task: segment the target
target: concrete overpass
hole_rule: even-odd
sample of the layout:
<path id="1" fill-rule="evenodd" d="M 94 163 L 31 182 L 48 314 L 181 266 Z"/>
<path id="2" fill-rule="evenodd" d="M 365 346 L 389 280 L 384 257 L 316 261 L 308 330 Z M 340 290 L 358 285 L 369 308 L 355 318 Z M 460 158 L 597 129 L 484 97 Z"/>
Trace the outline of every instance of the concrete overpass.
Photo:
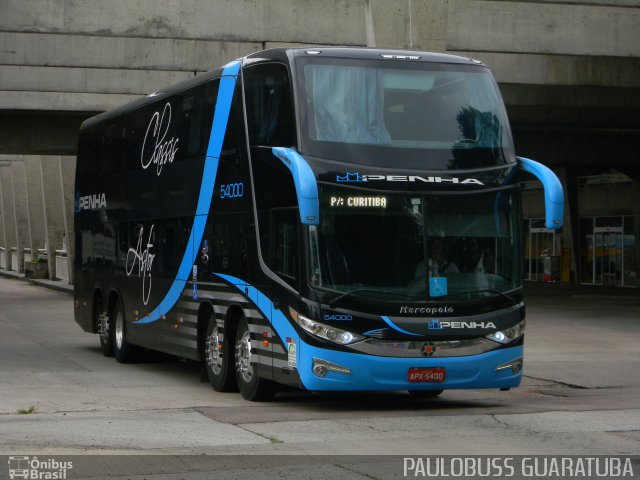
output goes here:
<path id="1" fill-rule="evenodd" d="M 0 268 L 23 271 L 25 250 L 33 258 L 47 251 L 48 276 L 70 281 L 66 253 L 71 244 L 74 159 L 78 127 L 83 119 L 253 51 L 282 45 L 358 45 L 429 50 L 482 58 L 494 71 L 508 107 L 518 154 L 542 161 L 559 172 L 567 191 L 567 228 L 553 241 L 568 257 L 574 282 L 589 280 L 583 252 L 588 242 L 594 243 L 599 217 L 620 218 L 624 237 L 634 237 L 623 279 L 637 286 L 640 254 L 640 77 L 640 4 L 635 0 L 532 0 L 510 1 L 476 0 L 238 0 L 183 0 L 175 2 L 151 0 L 116 0 L 106 3 L 99 0 L 5 0 L 0 3 L 0 155 Z M 539 190 L 525 190 L 525 218 L 540 218 Z M 593 219 L 590 235 L 585 229 L 587 219 Z"/>

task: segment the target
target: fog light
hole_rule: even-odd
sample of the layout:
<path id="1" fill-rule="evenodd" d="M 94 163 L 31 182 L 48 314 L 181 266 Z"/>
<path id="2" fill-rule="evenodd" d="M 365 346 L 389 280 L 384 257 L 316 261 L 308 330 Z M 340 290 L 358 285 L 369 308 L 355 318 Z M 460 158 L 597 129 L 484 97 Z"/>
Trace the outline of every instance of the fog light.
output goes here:
<path id="1" fill-rule="evenodd" d="M 522 369 L 523 365 L 523 358 L 521 357 L 519 358 L 511 361 L 501 365 L 496 368 L 496 371 L 502 371 L 506 370 L 511 369 L 514 374 L 518 374 Z"/>
<path id="2" fill-rule="evenodd" d="M 313 362 L 312 371 L 315 375 L 321 378 L 325 377 L 329 371 L 345 374 L 352 374 L 350 369 L 333 363 L 322 359 L 313 358 Z"/>
<path id="3" fill-rule="evenodd" d="M 324 365 L 317 365 L 317 364 L 313 366 L 313 373 L 317 376 L 323 378 L 326 376 L 328 370 L 327 369 Z"/>

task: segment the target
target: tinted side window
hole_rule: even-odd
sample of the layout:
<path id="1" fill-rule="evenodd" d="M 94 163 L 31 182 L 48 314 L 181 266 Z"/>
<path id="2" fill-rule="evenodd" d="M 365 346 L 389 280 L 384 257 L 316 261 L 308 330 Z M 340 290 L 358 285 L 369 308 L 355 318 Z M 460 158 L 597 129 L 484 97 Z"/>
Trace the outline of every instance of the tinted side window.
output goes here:
<path id="1" fill-rule="evenodd" d="M 254 148 L 252 152 L 252 160 L 254 171 L 254 180 L 262 256 L 268 267 L 295 288 L 298 268 L 298 234 L 299 222 L 298 203 L 292 176 L 286 167 L 267 149 Z"/>
<path id="2" fill-rule="evenodd" d="M 219 83 L 217 79 L 123 114 L 80 136 L 78 171 L 79 178 L 85 179 L 137 170 L 141 168 L 142 156 L 149 164 L 158 152 L 166 157 L 168 151 L 173 161 L 180 161 L 204 156 L 208 145 Z M 153 164 L 147 168 L 156 168 Z"/>
<path id="3" fill-rule="evenodd" d="M 272 270 L 294 287 L 296 287 L 296 279 L 298 275 L 298 210 L 294 208 L 271 209 L 269 240 L 268 263 Z"/>
<path id="4" fill-rule="evenodd" d="M 252 67 L 244 70 L 244 80 L 247 116 L 250 141 L 251 145 L 262 146 L 296 146 L 294 121 L 291 90 L 287 68 L 281 64 L 266 64 Z"/>

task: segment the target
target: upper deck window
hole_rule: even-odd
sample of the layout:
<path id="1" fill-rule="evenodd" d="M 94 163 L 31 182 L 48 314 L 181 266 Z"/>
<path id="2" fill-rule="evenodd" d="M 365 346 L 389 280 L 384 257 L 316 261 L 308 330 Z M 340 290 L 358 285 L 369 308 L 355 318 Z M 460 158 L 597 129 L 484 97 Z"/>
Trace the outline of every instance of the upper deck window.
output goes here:
<path id="1" fill-rule="evenodd" d="M 295 132 L 290 83 L 287 68 L 281 64 L 263 64 L 247 68 L 244 72 L 245 98 L 250 141 L 252 146 L 283 146 L 288 147 L 295 146 Z"/>
<path id="2" fill-rule="evenodd" d="M 323 157 L 345 159 L 359 163 L 395 163 L 392 157 L 402 152 L 403 160 L 424 159 L 427 151 L 434 165 L 414 164 L 423 168 L 469 168 L 508 163 L 504 150 L 511 148 L 510 132 L 503 104 L 494 81 L 487 68 L 469 65 L 417 63 L 344 59 L 315 58 L 302 60 L 298 68 L 303 145 L 303 151 Z M 360 159 L 354 159 L 356 151 Z"/>

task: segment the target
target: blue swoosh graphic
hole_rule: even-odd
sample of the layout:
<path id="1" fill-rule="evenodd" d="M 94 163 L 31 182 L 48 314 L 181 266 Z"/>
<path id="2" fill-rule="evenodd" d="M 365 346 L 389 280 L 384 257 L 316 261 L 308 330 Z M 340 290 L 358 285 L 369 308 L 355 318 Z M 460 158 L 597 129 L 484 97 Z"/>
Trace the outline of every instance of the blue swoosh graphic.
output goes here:
<path id="1" fill-rule="evenodd" d="M 392 328 L 402 333 L 414 336 L 422 336 L 419 334 L 413 333 L 403 329 L 398 326 L 387 316 L 381 316 L 382 320 L 386 323 Z"/>
<path id="2" fill-rule="evenodd" d="M 226 65 L 222 73 L 219 86 L 211 132 L 207 149 L 200 190 L 194 221 L 186 248 L 175 279 L 165 296 L 158 305 L 149 315 L 132 323 L 143 324 L 154 322 L 170 311 L 179 299 L 191 272 L 203 235 L 211 203 L 219 161 L 220 155 L 229 117 L 236 80 L 241 65 L 240 61 L 235 61 Z"/>

